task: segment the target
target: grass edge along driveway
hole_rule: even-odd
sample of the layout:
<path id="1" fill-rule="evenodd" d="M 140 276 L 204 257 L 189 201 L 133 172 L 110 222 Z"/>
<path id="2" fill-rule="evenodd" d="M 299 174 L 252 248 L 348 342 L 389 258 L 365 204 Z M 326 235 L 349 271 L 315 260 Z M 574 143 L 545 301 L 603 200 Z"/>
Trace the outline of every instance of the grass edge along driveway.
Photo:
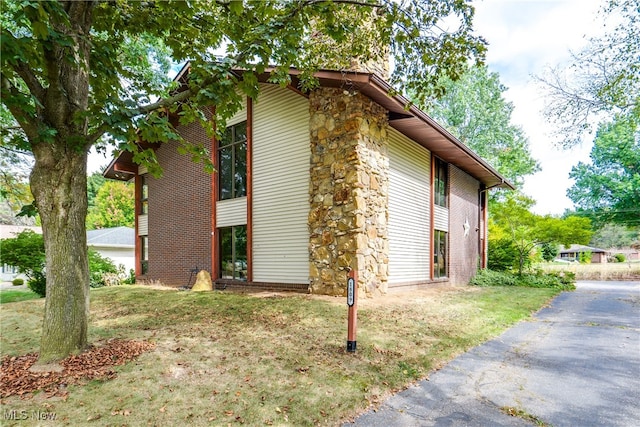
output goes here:
<path id="1" fill-rule="evenodd" d="M 344 298 L 268 293 L 251 295 L 222 292 L 195 293 L 138 286 L 122 286 L 92 290 L 90 340 L 95 346 L 112 338 L 151 341 L 156 347 L 129 364 L 116 368 L 117 378 L 105 381 L 88 380 L 83 384 L 69 386 L 65 398 L 47 398 L 44 393 L 36 393 L 24 399 L 14 396 L 2 399 L 2 412 L 13 411 L 18 414 L 54 413 L 57 425 L 168 425 L 186 422 L 192 425 L 336 425 L 379 403 L 391 393 L 404 388 L 468 349 L 495 336 L 545 305 L 558 291 L 550 289 L 512 288 L 439 287 L 359 301 L 357 341 L 357 353 L 346 353 L 346 302 Z M 4 304 L 0 312 L 1 335 L 0 356 L 19 355 L 37 351 L 44 303 L 42 299 Z"/>

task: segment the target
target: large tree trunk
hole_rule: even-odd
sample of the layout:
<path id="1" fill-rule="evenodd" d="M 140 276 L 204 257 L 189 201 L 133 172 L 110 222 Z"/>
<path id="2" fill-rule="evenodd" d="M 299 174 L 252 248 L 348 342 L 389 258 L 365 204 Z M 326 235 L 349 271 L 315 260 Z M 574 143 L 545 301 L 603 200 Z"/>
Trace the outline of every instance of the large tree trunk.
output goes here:
<path id="1" fill-rule="evenodd" d="M 86 173 L 87 151 L 69 148 L 64 142 L 57 141 L 52 144 L 39 144 L 34 151 L 36 162 L 31 175 L 31 187 L 42 222 L 46 256 L 46 301 L 39 360 L 40 364 L 60 360 L 70 354 L 83 350 L 87 344 L 89 308 L 89 278 L 85 220 L 87 212 L 87 178 Z"/>

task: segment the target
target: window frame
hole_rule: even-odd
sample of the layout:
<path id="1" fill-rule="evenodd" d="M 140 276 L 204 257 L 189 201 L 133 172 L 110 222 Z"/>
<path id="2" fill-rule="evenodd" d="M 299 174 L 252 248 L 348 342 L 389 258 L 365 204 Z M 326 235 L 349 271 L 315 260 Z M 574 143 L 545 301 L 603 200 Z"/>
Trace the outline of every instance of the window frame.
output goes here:
<path id="1" fill-rule="evenodd" d="M 239 225 L 218 228 L 218 233 L 219 237 L 218 242 L 218 251 L 219 257 L 218 264 L 219 272 L 218 277 L 220 279 L 227 280 L 248 281 L 248 239 L 247 237 L 248 229 L 247 225 L 243 224 Z M 224 263 L 229 261 L 225 260 L 226 254 L 223 248 L 223 233 L 227 232 L 231 231 L 231 277 L 225 277 L 225 272 L 230 270 L 224 268 Z M 244 253 L 240 254 L 238 252 L 238 233 L 240 229 L 244 229 Z M 241 268 L 237 269 L 239 263 Z"/>
<path id="2" fill-rule="evenodd" d="M 449 187 L 448 164 L 442 160 L 436 157 L 434 163 L 434 204 L 448 209 L 449 199 Z"/>
<path id="3" fill-rule="evenodd" d="M 147 235 L 142 235 L 144 236 L 139 236 L 140 248 L 140 270 L 142 276 L 148 273 L 149 253 L 149 244 Z"/>
<path id="4" fill-rule="evenodd" d="M 226 128 L 222 139 L 217 141 L 217 154 L 218 183 L 217 200 L 229 200 L 247 196 L 247 173 L 248 151 L 248 128 L 247 119 L 238 123 L 231 125 Z M 222 163 L 222 152 L 226 150 L 230 150 L 231 154 L 230 164 L 231 168 L 231 181 L 228 195 L 224 193 L 227 189 L 224 182 L 222 172 L 223 168 Z M 241 190 L 236 187 L 236 173 L 238 166 L 238 151 L 241 146 L 244 146 L 244 173 L 242 177 L 243 186 Z M 245 127 L 242 137 L 238 137 L 238 130 L 241 126 Z M 229 140 L 226 139 L 228 135 Z"/>
<path id="5" fill-rule="evenodd" d="M 144 174 L 140 175 L 140 215 L 148 215 L 148 205 L 149 191 L 148 178 L 148 174 Z"/>
<path id="6" fill-rule="evenodd" d="M 433 275 L 434 279 L 439 279 L 448 278 L 449 272 L 449 268 L 448 261 L 449 255 L 448 232 L 440 230 L 434 230 L 433 243 Z"/>

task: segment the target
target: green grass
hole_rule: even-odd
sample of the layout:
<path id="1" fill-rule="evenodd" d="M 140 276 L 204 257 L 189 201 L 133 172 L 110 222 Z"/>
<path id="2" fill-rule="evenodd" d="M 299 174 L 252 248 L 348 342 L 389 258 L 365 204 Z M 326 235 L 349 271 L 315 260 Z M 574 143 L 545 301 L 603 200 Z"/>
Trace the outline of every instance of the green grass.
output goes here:
<path id="1" fill-rule="evenodd" d="M 0 291 L 0 304 L 3 304 L 28 300 L 41 298 L 39 295 L 27 289 L 4 289 Z"/>
<path id="2" fill-rule="evenodd" d="M 91 293 L 90 339 L 94 344 L 112 338 L 149 340 L 157 347 L 133 362 L 117 368 L 118 376 L 114 380 L 89 382 L 84 385 L 70 386 L 68 399 L 48 398 L 39 393 L 27 401 L 16 397 L 3 398 L 3 408 L 30 411 L 38 409 L 56 413 L 58 422 L 71 425 L 177 425 L 222 425 L 243 423 L 249 425 L 336 425 L 354 416 L 444 364 L 455 356 L 493 337 L 546 304 L 558 291 L 550 289 L 511 288 L 440 288 L 359 301 L 356 353 L 346 353 L 346 302 L 343 298 L 266 294 L 261 297 L 224 292 L 193 293 L 133 286 L 94 289 Z M 44 300 L 6 304 L 0 311 L 1 330 L 0 355 L 17 355 L 37 351 Z"/>

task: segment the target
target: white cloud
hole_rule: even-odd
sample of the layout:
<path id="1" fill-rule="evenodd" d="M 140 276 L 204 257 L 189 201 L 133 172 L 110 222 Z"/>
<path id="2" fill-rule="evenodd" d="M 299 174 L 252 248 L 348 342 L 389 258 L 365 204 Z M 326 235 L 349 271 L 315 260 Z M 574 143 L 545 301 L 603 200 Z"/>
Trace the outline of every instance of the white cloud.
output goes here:
<path id="1" fill-rule="evenodd" d="M 532 75 L 541 75 L 546 67 L 568 63 L 570 50 L 577 51 L 587 43 L 589 37 L 601 32 L 601 25 L 596 22 L 597 12 L 603 3 L 596 1 L 573 0 L 555 1 L 531 1 L 488 0 L 475 2 L 476 11 L 475 24 L 476 32 L 489 42 L 487 61 L 490 70 L 500 73 L 501 82 L 509 88 L 504 94 L 506 99 L 514 104 L 515 108 L 512 118 L 513 123 L 522 127 L 529 139 L 533 156 L 541 163 L 542 171 L 530 176 L 525 180 L 524 191 L 538 202 L 533 210 L 541 214 L 560 214 L 573 205 L 566 195 L 566 191 L 572 183 L 568 176 L 572 166 L 581 161 L 588 161 L 591 141 L 567 151 L 559 150 L 552 145 L 550 138 L 553 129 L 543 116 L 544 92 L 532 79 Z"/>

